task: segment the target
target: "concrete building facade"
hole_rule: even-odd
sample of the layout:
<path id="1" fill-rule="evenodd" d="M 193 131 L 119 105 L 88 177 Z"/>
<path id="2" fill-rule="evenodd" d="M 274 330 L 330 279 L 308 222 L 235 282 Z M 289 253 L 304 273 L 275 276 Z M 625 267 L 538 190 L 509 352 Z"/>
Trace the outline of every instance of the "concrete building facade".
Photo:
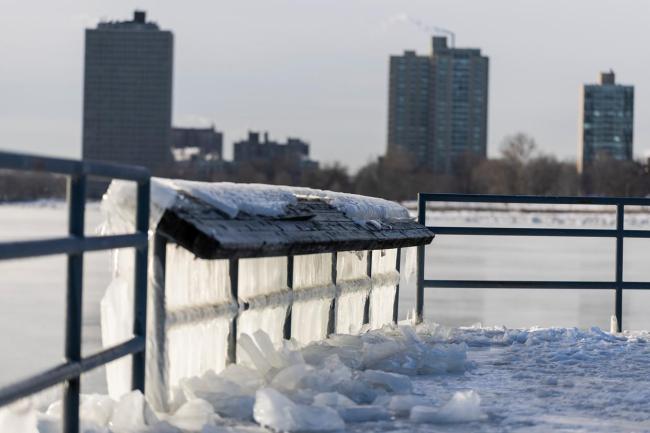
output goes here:
<path id="1" fill-rule="evenodd" d="M 593 161 L 600 156 L 606 156 L 618 160 L 633 160 L 633 154 L 634 86 L 616 84 L 614 71 L 601 73 L 599 83 L 583 85 L 581 91 L 579 136 L 577 166 L 580 173 Z"/>
<path id="2" fill-rule="evenodd" d="M 430 98 L 431 60 L 429 56 L 421 56 L 412 51 L 405 51 L 402 56 L 390 56 L 389 101 L 388 128 L 388 153 L 397 151 L 409 153 L 420 162 L 428 159 L 430 150 Z"/>
<path id="3" fill-rule="evenodd" d="M 467 153 L 485 158 L 487 153 L 488 85 L 489 59 L 478 49 L 448 47 L 446 37 L 432 37 L 432 54 L 428 56 L 419 56 L 408 50 L 401 56 L 390 56 L 388 143 L 388 154 L 394 151 L 407 151 L 420 163 L 439 173 L 449 173 L 453 168 L 454 160 Z"/>
<path id="4" fill-rule="evenodd" d="M 174 150 L 196 149 L 198 154 L 205 157 L 209 156 L 213 159 L 223 159 L 223 132 L 217 131 L 214 127 L 204 128 L 186 128 L 174 127 L 172 130 L 172 146 Z"/>
<path id="5" fill-rule="evenodd" d="M 305 161 L 309 161 L 309 144 L 297 138 L 288 138 L 286 143 L 279 143 L 268 138 L 268 133 L 264 133 L 262 140 L 259 132 L 249 132 L 247 139 L 238 141 L 234 143 L 234 162 L 239 163 L 261 161 L 268 162 L 280 160 L 298 165 Z"/>
<path id="6" fill-rule="evenodd" d="M 146 166 L 156 173 L 165 173 L 172 161 L 171 154 L 172 83 L 173 65 L 173 33 L 161 30 L 156 23 L 146 21 L 145 12 L 136 11 L 132 21 L 112 22 L 100 22 L 95 29 L 87 29 L 85 35 L 84 91 L 83 114 L 83 158 L 128 163 Z"/>

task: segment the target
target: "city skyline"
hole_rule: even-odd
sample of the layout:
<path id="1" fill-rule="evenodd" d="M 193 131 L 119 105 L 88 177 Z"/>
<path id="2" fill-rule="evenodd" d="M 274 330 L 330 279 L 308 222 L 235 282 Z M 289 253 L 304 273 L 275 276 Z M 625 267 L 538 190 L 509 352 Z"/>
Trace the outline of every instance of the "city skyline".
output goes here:
<path id="1" fill-rule="evenodd" d="M 581 1 L 566 4 L 558 2 L 530 2 L 524 7 L 513 1 L 487 5 L 476 2 L 374 2 L 353 1 L 332 9 L 321 1 L 307 6 L 289 1 L 254 3 L 260 14 L 250 17 L 250 4 L 217 7 L 206 2 L 185 9 L 170 2 L 141 2 L 117 1 L 110 4 L 70 1 L 55 6 L 44 4 L 39 15 L 17 1 L 0 20 L 0 53 L 6 61 L 0 67 L 3 78 L 0 106 L 0 142 L 3 149 L 76 157 L 81 155 L 81 109 L 83 50 L 83 29 L 93 27 L 99 19 L 127 19 L 134 8 L 146 9 L 152 20 L 175 33 L 177 58 L 175 64 L 173 125 L 178 126 L 204 126 L 213 123 L 226 135 L 226 157 L 231 158 L 231 144 L 251 129 L 272 130 L 277 137 L 298 136 L 311 141 L 314 158 L 325 162 L 338 160 L 354 169 L 384 152 L 387 115 L 388 56 L 408 50 L 427 52 L 430 37 L 404 21 L 404 14 L 455 30 L 457 46 L 477 46 L 491 56 L 488 155 L 495 156 L 503 136 L 522 130 L 536 138 L 542 151 L 576 159 L 580 87 L 599 71 L 614 68 L 622 81 L 636 86 L 635 157 L 644 156 L 650 147 L 650 127 L 642 122 L 650 107 L 650 89 L 644 87 L 649 64 L 629 53 L 638 52 L 645 28 L 641 23 L 650 6 L 631 2 Z M 573 29 L 578 20 L 583 27 L 579 35 Z M 39 52 L 38 56 L 25 56 L 25 52 Z M 466 14 L 469 3 L 474 14 Z"/>

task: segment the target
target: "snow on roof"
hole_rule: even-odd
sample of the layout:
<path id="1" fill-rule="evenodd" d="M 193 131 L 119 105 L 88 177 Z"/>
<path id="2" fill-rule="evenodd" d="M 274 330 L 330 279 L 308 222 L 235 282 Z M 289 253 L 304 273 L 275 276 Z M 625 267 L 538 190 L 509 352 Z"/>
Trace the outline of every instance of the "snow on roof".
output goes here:
<path id="1" fill-rule="evenodd" d="M 202 258 L 214 259 L 229 257 L 256 257 L 292 254 L 307 254 L 340 251 L 399 248 L 430 243 L 434 235 L 431 231 L 411 218 L 407 209 L 391 201 L 370 197 L 304 188 L 255 184 L 212 183 L 154 178 L 152 182 L 150 227 Z M 122 233 L 132 231 L 135 211 L 135 186 L 114 180 L 101 203 L 105 220 L 103 229 L 104 233 Z"/>
<path id="2" fill-rule="evenodd" d="M 406 220 L 411 220 L 408 210 L 395 202 L 373 197 L 300 187 L 279 186 L 275 185 L 220 182 L 215 183 L 167 179 L 153 178 L 152 189 L 164 189 L 168 191 L 184 192 L 220 210 L 231 218 L 235 218 L 241 211 L 251 215 L 276 217 L 281 215 L 285 212 L 288 205 L 296 203 L 299 198 L 311 198 L 324 200 L 353 220 L 362 221 L 375 220 L 383 222 Z M 160 195 L 153 193 L 154 199 Z M 159 196 L 168 196 L 168 192 Z"/>

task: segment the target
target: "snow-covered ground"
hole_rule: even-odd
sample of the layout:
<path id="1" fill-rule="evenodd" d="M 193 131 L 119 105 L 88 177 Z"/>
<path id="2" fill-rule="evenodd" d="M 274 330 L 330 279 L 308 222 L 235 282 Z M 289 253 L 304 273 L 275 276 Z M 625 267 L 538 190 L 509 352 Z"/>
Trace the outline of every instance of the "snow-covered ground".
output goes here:
<path id="1" fill-rule="evenodd" d="M 428 432 L 650 432 L 650 334 L 641 332 L 613 335 L 597 329 L 555 328 L 508 329 L 500 327 L 447 328 L 431 322 L 415 328 L 404 324 L 355 336 L 339 336 L 298 350 L 289 343 L 277 352 L 268 348 L 268 338 L 260 332 L 244 343 L 255 362 L 251 367 L 231 366 L 219 375 L 211 373 L 184 381 L 172 414 L 157 414 L 150 410 L 139 394 L 132 393 L 115 402 L 104 396 L 86 396 L 82 408 L 84 432 L 120 433 L 153 432 L 261 432 L 260 424 L 273 431 Z M 38 411 L 24 402 L 0 413 L 0 431 L 52 433 L 58 431 L 60 402 Z"/>

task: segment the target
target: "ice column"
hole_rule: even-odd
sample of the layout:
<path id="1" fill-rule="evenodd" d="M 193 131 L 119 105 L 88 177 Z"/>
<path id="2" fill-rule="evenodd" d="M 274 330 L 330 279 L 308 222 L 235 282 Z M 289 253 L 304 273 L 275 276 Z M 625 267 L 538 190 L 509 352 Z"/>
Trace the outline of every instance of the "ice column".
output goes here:
<path id="1" fill-rule="evenodd" d="M 240 312 L 237 323 L 237 335 L 244 333 L 251 335 L 257 330 L 262 329 L 269 335 L 272 341 L 276 346 L 280 345 L 283 337 L 283 328 L 291 295 L 288 290 L 287 278 L 288 262 L 287 257 L 268 257 L 264 258 L 239 259 L 239 286 L 238 291 L 240 306 L 244 306 L 245 311 Z M 237 360 L 246 363 L 250 361 L 244 351 L 237 344 Z"/>
<path id="2" fill-rule="evenodd" d="M 335 293 L 335 289 L 332 279 L 332 253 L 294 256 L 293 275 L 293 290 L 294 300 L 292 308 L 291 337 L 304 344 L 326 338 L 330 306 Z"/>
<path id="3" fill-rule="evenodd" d="M 168 360 L 168 379 L 170 386 L 175 386 L 182 378 L 201 375 L 209 370 L 220 371 L 225 367 L 226 357 L 226 347 L 230 318 L 233 312 L 233 307 L 230 291 L 228 260 L 205 260 L 197 258 L 189 251 L 179 246 L 168 244 L 166 254 L 168 269 L 165 279 L 166 325 L 166 349 Z"/>
<path id="4" fill-rule="evenodd" d="M 397 286 L 399 283 L 399 274 L 397 270 L 397 249 L 392 249 L 388 250 L 374 250 L 372 256 L 372 264 L 371 273 L 372 289 L 370 293 L 370 308 L 369 312 L 370 326 L 373 329 L 381 328 L 385 324 L 392 322 L 394 303 Z"/>
<path id="5" fill-rule="evenodd" d="M 364 313 L 366 300 L 370 291 L 371 284 L 368 275 L 368 251 L 353 251 L 351 252 L 339 252 L 337 255 L 337 269 L 336 284 L 339 295 L 336 304 L 336 332 L 343 334 L 358 334 L 363 325 Z"/>

